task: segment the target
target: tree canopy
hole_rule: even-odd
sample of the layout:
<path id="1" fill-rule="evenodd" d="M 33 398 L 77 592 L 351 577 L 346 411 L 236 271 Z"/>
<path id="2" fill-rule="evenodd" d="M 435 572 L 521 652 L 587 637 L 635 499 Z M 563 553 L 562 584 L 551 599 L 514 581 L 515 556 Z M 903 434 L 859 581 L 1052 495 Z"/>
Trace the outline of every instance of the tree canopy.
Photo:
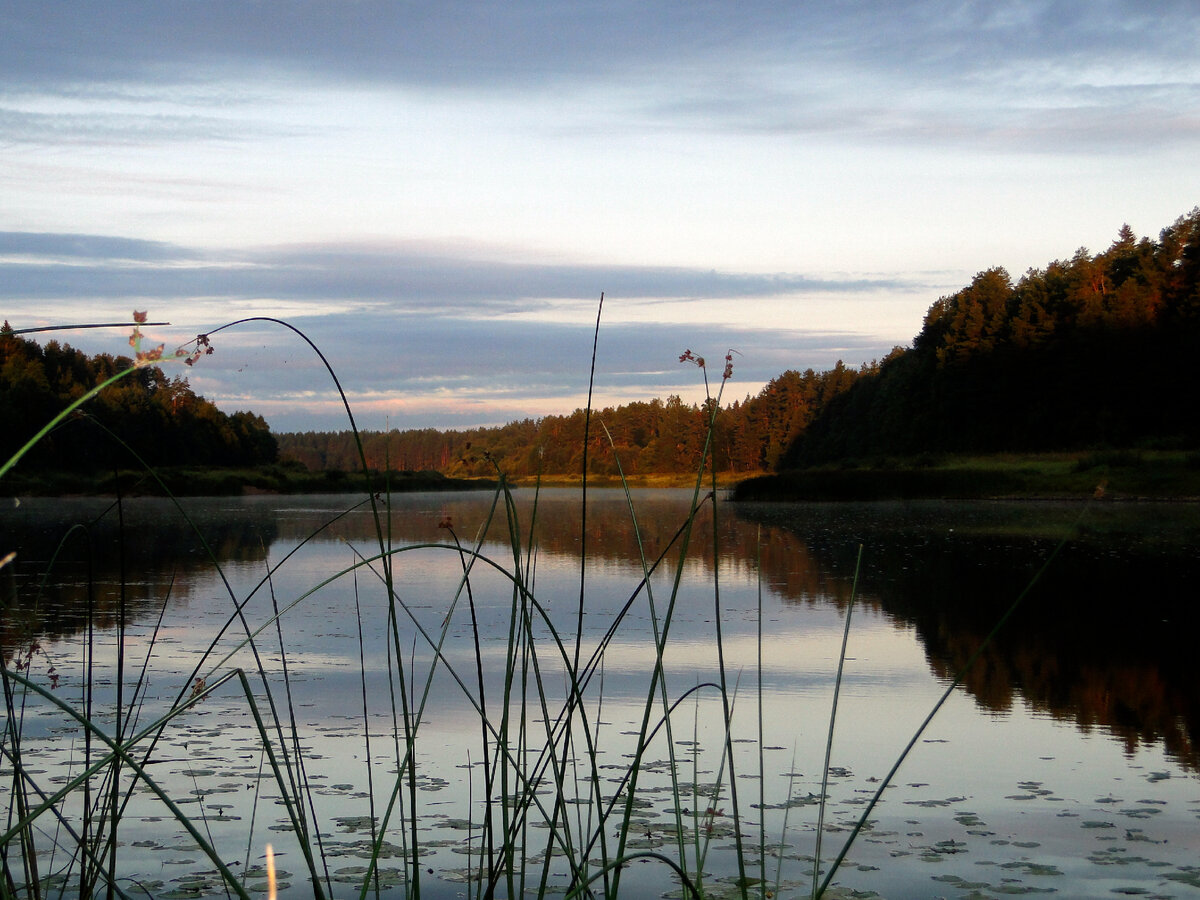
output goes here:
<path id="1" fill-rule="evenodd" d="M 168 378 L 158 366 L 142 366 L 106 389 L 49 435 L 21 462 L 22 468 L 83 471 L 132 466 L 134 460 L 114 435 L 151 465 L 251 466 L 276 460 L 277 446 L 264 419 L 250 412 L 223 413 L 215 405 L 194 393 L 183 377 Z M 110 377 L 132 366 L 131 359 L 103 354 L 90 357 L 69 346 L 52 340 L 44 346 L 16 336 L 6 322 L 0 333 L 0 422 L 0 454 L 7 458 L 70 403 Z"/>
<path id="2" fill-rule="evenodd" d="M 1200 441 L 1200 421 L 1196 417 L 1200 380 L 1196 364 L 1200 343 L 1200 206 L 1160 232 L 1158 240 L 1138 239 L 1126 224 L 1109 248 L 1095 255 L 1082 248 L 1071 257 L 1028 272 L 1015 283 L 1003 268 L 986 269 L 959 292 L 939 299 L 930 308 L 911 349 L 894 352 L 872 373 L 825 407 L 781 457 L 781 467 L 788 468 L 854 457 L 932 452 L 1005 452 L 1155 445 L 1193 447 Z"/>
<path id="3" fill-rule="evenodd" d="M 825 372 L 786 370 L 758 392 L 719 410 L 708 449 L 715 469 L 737 475 L 856 458 L 943 452 L 1039 451 L 1104 447 L 1200 447 L 1200 368 L 1200 206 L 1151 238 L 1138 238 L 1126 224 L 1106 250 L 1094 255 L 1085 248 L 1014 280 L 1004 268 L 986 268 L 961 290 L 933 302 L 910 348 L 896 348 L 883 360 L 851 368 L 841 362 Z M 345 431 L 271 434 L 262 418 L 246 411 L 227 415 L 191 391 L 186 381 L 146 365 L 104 392 L 84 412 L 49 436 L 27 465 L 51 468 L 95 468 L 127 463 L 129 457 L 102 433 L 109 428 L 152 464 L 244 466 L 273 461 L 278 454 L 314 470 L 355 470 L 361 465 L 353 434 Z M 581 410 L 489 428 L 366 432 L 361 435 L 369 468 L 436 472 L 453 477 L 576 475 L 584 468 L 586 412 Z M 700 464 L 714 401 L 693 405 L 673 396 L 596 410 L 586 452 L 589 473 L 638 475 L 694 472 Z M 0 451 L 8 455 L 67 404 L 131 362 L 104 354 L 92 358 L 51 340 L 43 349 L 6 328 L 0 334 Z"/>
<path id="4" fill-rule="evenodd" d="M 376 469 L 433 470 L 455 477 L 494 477 L 498 471 L 512 477 L 577 474 L 582 471 L 586 412 L 579 408 L 568 414 L 516 421 L 497 427 L 444 431 L 429 429 L 365 433 L 361 435 L 369 467 Z M 733 402 L 717 415 L 710 448 L 713 463 L 720 472 L 753 473 L 771 470 L 789 445 L 830 398 L 843 391 L 872 368 L 851 369 L 840 363 L 825 373 L 788 371 L 771 380 L 757 395 Z M 686 403 L 675 394 L 666 398 L 605 408 L 593 412 L 587 468 L 591 474 L 616 475 L 673 474 L 695 472 L 700 463 L 712 407 Z M 347 431 L 278 434 L 281 456 L 299 461 L 311 469 L 348 470 L 361 466 L 352 433 Z"/>
<path id="5" fill-rule="evenodd" d="M 717 415 L 710 449 L 716 469 L 737 475 L 856 458 L 943 452 L 1006 452 L 1141 446 L 1191 447 L 1200 444 L 1196 399 L 1200 392 L 1200 216 L 1200 207 L 1161 231 L 1157 240 L 1136 237 L 1128 225 L 1122 226 L 1110 247 L 1096 255 L 1082 248 L 1071 257 L 1028 272 L 1015 282 L 1003 267 L 984 269 L 962 290 L 933 302 L 910 348 L 896 348 L 882 360 L 851 369 L 840 362 L 825 372 L 788 370 L 770 381 L 757 395 L 733 402 Z M 443 432 L 432 429 L 363 434 L 369 465 L 376 468 L 431 469 L 455 476 L 577 474 L 582 468 L 585 412 L 569 413 L 495 427 Z M 671 397 L 598 410 L 588 457 L 591 473 L 628 475 L 692 472 L 699 465 L 710 409 Z M 280 434 L 281 453 L 315 469 L 355 468 L 359 458 L 350 433 Z"/>

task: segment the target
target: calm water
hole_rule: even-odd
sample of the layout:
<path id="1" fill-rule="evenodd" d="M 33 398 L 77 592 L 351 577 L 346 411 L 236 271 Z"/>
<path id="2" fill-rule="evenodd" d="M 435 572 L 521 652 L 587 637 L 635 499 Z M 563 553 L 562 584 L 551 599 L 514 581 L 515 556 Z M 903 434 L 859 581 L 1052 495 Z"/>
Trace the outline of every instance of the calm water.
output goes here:
<path id="1" fill-rule="evenodd" d="M 676 595 L 664 660 L 666 693 L 673 699 L 720 676 L 715 631 L 719 623 L 733 710 L 733 760 L 723 754 L 721 701 L 709 687 L 694 691 L 648 747 L 631 847 L 677 855 L 676 822 L 683 821 L 690 860 L 701 849 L 707 889 L 727 893 L 734 868 L 734 791 L 752 877 L 765 841 L 767 880 L 785 896 L 803 896 L 810 883 L 828 716 L 846 616 L 854 603 L 830 773 L 821 859 L 834 857 L 879 783 L 958 671 L 1018 595 L 1025 599 L 915 744 L 834 881 L 847 896 L 982 897 L 1048 891 L 1065 898 L 1126 894 L 1200 898 L 1200 683 L 1195 666 L 1200 510 L 1191 505 L 946 504 L 720 505 L 701 513 L 682 566 L 672 538 L 686 517 L 690 492 L 635 492 L 637 530 L 621 492 L 594 491 L 583 532 L 577 492 L 543 491 L 534 518 L 531 493 L 519 492 L 522 553 L 517 563 L 499 525 L 479 534 L 493 497 L 482 493 L 396 497 L 389 523 L 394 584 L 400 602 L 393 626 L 379 568 L 354 565 L 379 552 L 371 513 L 348 496 L 186 500 L 194 529 L 165 501 L 137 500 L 123 507 L 125 541 L 104 501 L 25 501 L 2 512 L 0 552 L 19 551 L 4 574 L 0 643 L 7 666 L 23 665 L 60 700 L 82 709 L 90 638 L 94 720 L 115 729 L 117 630 L 123 611 L 126 632 L 122 708 L 143 727 L 196 686 L 243 666 L 259 704 L 296 723 L 271 737 L 299 755 L 335 896 L 358 896 L 372 815 L 381 821 L 396 779 L 398 719 L 419 706 L 416 807 L 426 894 L 473 896 L 467 879 L 477 870 L 487 747 L 471 699 L 479 697 L 498 724 L 514 606 L 511 582 L 485 560 L 473 566 L 468 594 L 450 532 L 508 572 L 520 565 L 537 600 L 537 668 L 553 719 L 565 696 L 564 665 L 548 636 L 553 625 L 574 655 L 583 548 L 586 555 L 581 659 L 588 659 L 625 605 L 629 604 L 586 688 L 585 703 L 604 797 L 617 791 L 640 727 L 654 661 L 653 630 Z M 148 769 L 210 834 L 224 861 L 257 889 L 264 844 L 277 847 L 291 897 L 311 896 L 304 866 L 243 691 L 231 681 L 165 727 Z M 222 895 L 210 863 L 160 800 L 140 786 L 123 815 L 117 866 L 131 895 L 172 897 Z M 29 695 L 6 712 L 6 751 L 19 725 L 24 765 L 51 791 L 82 770 L 82 729 L 45 701 Z M 622 896 L 658 896 L 674 884 L 661 864 L 638 860 L 623 874 Z M 402 897 L 406 829 L 390 825 L 381 894 Z M 67 870 L 68 853 L 52 848 L 48 815 L 41 874 Z M 540 706 L 527 715 L 532 749 L 546 744 Z M 668 551 L 643 592 L 639 538 L 648 561 Z M 12 760 L 4 758 L 0 791 L 12 809 Z M 531 857 L 543 850 L 548 829 L 533 827 L 526 840 Z M 578 803 L 577 833 L 589 832 L 589 807 Z M 61 808 L 75 822 L 81 801 L 76 791 Z M 49 563 L 67 526 L 87 522 L 71 536 Z M 514 756 L 526 752 L 515 730 L 508 737 Z M 405 697 L 398 696 L 397 665 L 407 674 Z"/>

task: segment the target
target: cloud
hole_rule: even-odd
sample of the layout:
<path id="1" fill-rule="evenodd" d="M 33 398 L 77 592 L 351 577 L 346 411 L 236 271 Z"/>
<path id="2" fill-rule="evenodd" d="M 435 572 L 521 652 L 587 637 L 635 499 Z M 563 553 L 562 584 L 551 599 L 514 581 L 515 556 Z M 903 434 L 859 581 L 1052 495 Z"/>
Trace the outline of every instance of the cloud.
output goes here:
<path id="1" fill-rule="evenodd" d="M 1200 135 L 1200 22 L 1192 0 L 848 0 L 831 3 L 465 2 L 398 4 L 391 0 L 169 3 L 116 0 L 110 3 L 0 5 L 0 140 L 9 151 L 0 180 L 0 298 L 14 327 L 125 318 L 135 307 L 176 324 L 151 336 L 169 343 L 243 315 L 270 314 L 299 324 L 327 352 L 366 415 L 402 414 L 407 422 L 476 424 L 577 406 L 585 386 L 596 297 L 607 295 L 598 374 L 610 399 L 702 390 L 671 362 L 685 347 L 717 357 L 729 346 L 742 350 L 735 377 L 749 392 L 784 369 L 873 359 L 916 331 L 927 305 L 981 267 L 1001 262 L 1016 271 L 1110 234 L 1121 221 L 1158 227 L 1195 182 L 1190 157 Z M 276 327 L 256 322 L 219 334 L 218 352 L 191 376 L 219 402 L 261 409 L 289 427 L 334 416 L 336 401 L 312 351 Z M 91 352 L 120 350 L 122 335 L 69 335 Z"/>
<path id="2" fill-rule="evenodd" d="M 256 123 L 252 126 L 236 118 L 210 114 L 139 111 L 116 111 L 97 108 L 87 111 L 35 111 L 0 106 L 0 134 L 10 144 L 42 144 L 120 147 L 138 146 L 151 143 L 232 142 L 242 143 L 257 138 L 297 133 L 277 126 Z"/>
<path id="3" fill-rule="evenodd" d="M 442 314 L 515 313 L 550 307 L 552 301 L 570 298 L 593 300 L 603 290 L 614 296 L 672 299 L 703 297 L 768 297 L 800 292 L 882 291 L 908 286 L 899 278 L 824 278 L 795 273 L 747 273 L 674 267 L 518 262 L 483 257 L 476 252 L 436 253 L 401 242 L 390 244 L 313 244 L 250 250 L 203 251 L 165 243 L 90 235 L 65 235 L 0 232 L 0 294 L 11 301 L 75 297 L 102 299 L 159 298 L 166 301 L 191 298 L 321 303 L 347 301 L 426 313 L 432 305 Z"/>
<path id="4" fill-rule="evenodd" d="M 952 70 L 976 72 L 1065 56 L 1115 61 L 1162 58 L 1164 51 L 1194 50 L 1197 26 L 1191 0 L 1018 0 L 1000 5 L 982 0 L 901 0 L 885 4 L 863 0 L 833 4 L 784 4 L 762 0 L 734 5 L 618 2 L 584 3 L 519 0 L 498 4 L 453 0 L 416 6 L 377 0 L 335 5 L 314 0 L 269 5 L 216 0 L 202 4 L 163 4 L 148 0 L 70 6 L 40 4 L 0 14 L 0 75 L 9 86 L 121 81 L 202 82 L 218 75 L 275 68 L 294 77 L 394 84 L 488 87 L 545 86 L 547 79 L 595 81 L 619 73 L 624 77 L 704 66 L 712 72 L 757 59 L 770 63 L 806 57 L 823 67 L 850 54 L 861 57 L 860 66 L 930 75 Z"/>
<path id="5" fill-rule="evenodd" d="M 1129 127 L 1147 123 L 1157 139 L 1193 140 L 1197 126 L 1180 109 L 1194 108 L 1200 73 L 1200 21 L 1190 0 L 1068 0 L 851 2 L 831 4 L 570 3 L 523 0 L 498 4 L 452 1 L 415 7 L 390 2 L 249 4 L 224 0 L 195 5 L 124 0 L 69 9 L 45 3 L 0 16 L 0 97 L 62 97 L 77 102 L 65 109 L 11 103 L 0 115 L 0 131 L 11 140 L 122 143 L 152 140 L 242 140 L 267 123 L 245 121 L 236 111 L 248 93 L 267 103 L 318 87 L 433 94 L 449 105 L 466 96 L 576 97 L 586 128 L 650 127 L 764 134 L 839 135 L 879 141 L 952 142 L 1014 150 L 1051 146 L 1090 152 L 1115 146 L 1088 138 L 1121 138 Z M 1062 109 L 1073 110 L 1077 121 L 1054 128 Z M 1127 113 L 1104 129 L 1107 112 L 1113 109 Z M 77 104 L 89 96 L 103 102 L 91 110 Z"/>
<path id="6" fill-rule="evenodd" d="M 704 91 L 662 99 L 643 111 L 643 126 L 669 122 L 675 128 L 722 134 L 848 139 L 867 145 L 949 147 L 1018 152 L 1127 153 L 1143 149 L 1148 139 L 1158 144 L 1190 145 L 1200 139 L 1200 83 L 1107 84 L 1064 84 L 1021 87 L 1019 76 L 1003 85 L 958 83 L 952 91 L 933 91 L 901 98 L 843 93 L 815 97 L 802 90 L 788 91 L 785 78 L 760 87 L 720 93 Z"/>
<path id="7" fill-rule="evenodd" d="M 164 5 L 153 2 L 120 2 L 76 8 L 46 7 L 10 12 L 0 20 L 0 76 L 11 86 L 125 82 L 190 83 L 267 68 L 294 77 L 363 83 L 503 89 L 507 86 L 536 86 L 565 78 L 591 81 L 638 66 L 660 68 L 663 61 L 703 59 L 716 45 L 745 47 L 782 30 L 792 34 L 805 24 L 776 4 L 721 5 L 616 3 L 598 4 L 558 3 L 527 0 L 493 4 L 454 0 L 417 7 L 378 0 L 333 5 L 316 0 L 265 5 L 218 0 L 204 4 Z"/>
<path id="8" fill-rule="evenodd" d="M 164 242 L 103 235 L 14 232 L 0 232 L 0 258 L 16 256 L 43 258 L 48 261 L 66 259 L 94 259 L 98 260 L 159 262 L 199 258 L 197 251 Z"/>
<path id="9" fill-rule="evenodd" d="M 893 343 L 869 330 L 754 325 L 739 305 L 777 297 L 802 307 L 806 297 L 876 297 L 917 288 L 903 279 L 741 273 L 679 268 L 503 262 L 481 257 L 477 249 L 459 256 L 424 245 L 304 245 L 233 251 L 204 251 L 174 244 L 101 235 L 0 232 L 0 297 L 14 326 L 95 321 L 100 300 L 119 310 L 149 307 L 154 318 L 169 317 L 175 326 L 148 332 L 148 340 L 175 345 L 190 336 L 185 329 L 207 330 L 241 315 L 281 317 L 321 349 L 365 424 L 409 427 L 493 424 L 577 408 L 586 395 L 599 290 L 608 290 L 596 371 L 599 406 L 678 393 L 693 402 L 703 398 L 702 374 L 676 363 L 685 348 L 718 359 L 731 347 L 740 351 L 728 400 L 752 392 L 788 367 L 827 368 L 840 358 L 852 365 L 884 354 Z M 216 353 L 186 372 L 195 388 L 226 409 L 249 408 L 266 415 L 277 431 L 344 427 L 345 419 L 334 383 L 320 359 L 298 334 L 275 322 L 256 320 L 211 332 Z M 44 336 L 68 342 L 89 352 L 128 352 L 112 334 L 51 332 Z M 703 309 L 705 315 L 680 316 L 680 303 Z"/>
<path id="10" fill-rule="evenodd" d="M 402 322 L 378 314 L 296 322 L 325 354 L 347 393 L 360 427 L 470 427 L 570 411 L 583 405 L 587 394 L 593 332 L 583 325 L 429 318 Z M 830 368 L 839 358 L 851 365 L 882 356 L 891 346 L 868 335 L 730 326 L 671 324 L 601 326 L 597 358 L 595 406 L 600 407 L 678 394 L 691 403 L 704 398 L 703 376 L 692 366 L 678 365 L 678 355 L 690 347 L 719 360 L 727 348 L 745 348 L 735 359 L 734 379 L 726 389 L 726 402 L 759 392 L 764 383 L 790 367 Z M 276 430 L 342 429 L 347 419 L 331 378 L 307 346 L 276 329 L 273 337 L 257 327 L 250 336 L 236 330 L 212 336 L 217 353 L 202 360 L 190 376 L 195 388 L 226 408 L 250 408 L 265 415 Z"/>

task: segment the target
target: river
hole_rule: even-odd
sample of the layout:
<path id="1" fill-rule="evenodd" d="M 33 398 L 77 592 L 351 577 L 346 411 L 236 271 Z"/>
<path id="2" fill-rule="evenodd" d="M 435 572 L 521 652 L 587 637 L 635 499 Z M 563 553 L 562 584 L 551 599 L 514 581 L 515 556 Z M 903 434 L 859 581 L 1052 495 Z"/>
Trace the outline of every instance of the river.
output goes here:
<path id="1" fill-rule="evenodd" d="M 495 896 L 538 889 L 549 842 L 548 891 L 567 888 L 571 854 L 598 893 L 619 878 L 620 896 L 681 895 L 665 854 L 710 896 L 765 896 L 809 896 L 816 851 L 826 871 L 861 822 L 827 896 L 974 897 L 1051 892 L 1060 897 L 1200 896 L 1200 685 L 1195 669 L 1200 512 L 1194 504 L 1040 503 L 701 504 L 689 530 L 692 492 L 594 490 L 583 509 L 578 491 L 517 489 L 512 513 L 491 493 L 405 494 L 376 509 L 356 496 L 157 500 L 25 500 L 0 514 L 0 553 L 18 553 L 2 573 L 0 641 L 7 671 L 44 688 L 43 695 L 8 680 L 1 793 L 11 825 L 56 790 L 66 794 L 27 831 L 44 885 L 78 893 L 81 863 L 66 829 L 91 829 L 94 860 L 128 896 L 226 896 L 222 877 L 261 892 L 267 843 L 278 853 L 283 896 L 312 897 L 310 865 L 328 896 L 412 896 L 476 896 L 488 865 L 500 873 Z M 123 766 L 102 768 L 90 781 L 72 781 L 104 752 L 65 708 L 84 713 L 106 735 L 148 733 L 129 750 L 175 808 Z M 28 876 L 15 828 L 4 851 L 16 885 Z M 116 850 L 105 842 L 115 798 L 120 817 Z M 628 827 L 618 829 L 640 745 Z M 828 766 L 824 757 L 836 684 L 837 713 Z M 661 678 L 655 678 L 655 635 L 664 633 Z M 556 723 L 574 707 L 569 745 Z M 516 856 L 503 866 L 503 829 Z M 377 872 L 368 865 L 372 841 L 380 848 Z M 607 869 L 620 852 L 645 854 Z M 569 703 L 573 671 L 581 705 Z"/>

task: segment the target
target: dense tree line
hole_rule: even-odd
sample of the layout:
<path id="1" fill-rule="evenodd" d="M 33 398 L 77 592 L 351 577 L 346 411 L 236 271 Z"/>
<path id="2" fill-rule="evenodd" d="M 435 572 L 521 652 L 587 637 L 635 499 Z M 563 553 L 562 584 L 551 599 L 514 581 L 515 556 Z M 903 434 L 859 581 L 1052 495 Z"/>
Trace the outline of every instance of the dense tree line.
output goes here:
<path id="1" fill-rule="evenodd" d="M 362 433 L 368 466 L 375 469 L 432 470 L 456 477 L 495 476 L 498 471 L 512 477 L 579 474 L 583 466 L 586 411 L 578 409 L 569 414 L 522 420 L 497 427 L 447 431 L 432 429 Z M 823 373 L 788 371 L 771 380 L 758 395 L 731 404 L 717 414 L 710 449 L 718 471 L 750 473 L 772 470 L 783 453 L 825 404 L 875 368 L 851 369 L 840 363 Z M 695 472 L 700 462 L 711 417 L 711 406 L 684 403 L 677 395 L 666 398 L 600 409 L 593 414 L 587 467 L 592 474 L 629 475 Z M 281 455 L 317 470 L 349 470 L 362 467 L 352 433 L 305 432 L 278 434 Z"/>
<path id="2" fill-rule="evenodd" d="M 249 412 L 224 413 L 192 391 L 183 377 L 168 378 L 159 367 L 146 364 L 107 388 L 48 436 L 20 462 L 23 469 L 98 470 L 132 466 L 135 460 L 105 432 L 109 429 L 151 465 L 251 466 L 275 461 L 278 447 L 263 418 Z M 54 340 L 43 346 L 16 336 L 6 322 L 0 333 L 0 431 L 0 458 L 6 459 L 70 403 L 110 377 L 132 366 L 131 359 L 104 354 L 90 356 Z"/>
<path id="3" fill-rule="evenodd" d="M 1085 250 L 1026 273 L 1016 284 L 1002 267 L 980 272 L 966 288 L 933 303 L 911 348 L 896 348 L 883 361 L 852 369 L 840 364 L 827 372 L 783 372 L 759 393 L 720 410 L 711 439 L 712 462 L 720 472 L 748 473 L 848 459 L 950 452 L 1026 451 L 1133 446 L 1197 446 L 1200 442 L 1196 400 L 1200 392 L 1200 211 L 1199 207 L 1152 238 L 1138 238 L 1124 225 L 1107 251 L 1094 255 Z M 362 435 L 369 466 L 435 471 L 456 476 L 574 474 L 583 469 L 585 413 L 578 409 L 569 415 L 522 420 L 501 427 L 444 432 L 431 429 Z M 694 472 L 703 447 L 711 410 L 673 397 L 598 410 L 587 454 L 591 473 L 616 474 L 618 459 L 625 475 Z M 339 433 L 280 434 L 281 452 L 313 469 L 353 469 L 361 465 L 351 434 Z"/>
<path id="4" fill-rule="evenodd" d="M 1200 369 L 1200 206 L 1151 239 L 1138 237 L 1125 225 L 1107 251 L 1094 255 L 1085 249 L 1014 281 L 1002 267 L 981 272 L 963 289 L 933 303 L 911 348 L 897 348 L 882 361 L 851 369 L 840 362 L 827 372 L 786 370 L 757 394 L 729 404 L 717 414 L 709 448 L 718 471 L 745 474 L 852 458 L 944 452 L 1024 451 L 1097 447 L 1200 446 Z M 714 408 L 671 397 L 595 410 L 587 448 L 584 410 L 479 429 L 364 432 L 361 437 L 369 468 L 437 472 L 454 477 L 560 475 L 581 473 L 586 450 L 589 473 L 634 475 L 694 472 L 700 461 Z M 183 378 L 168 379 L 158 367 L 145 366 L 101 394 L 81 416 L 51 435 L 28 464 L 48 467 L 107 467 L 128 461 L 112 442 L 98 438 L 97 422 L 111 429 L 153 464 L 252 465 L 284 456 L 314 470 L 356 470 L 362 463 L 350 432 L 271 433 L 261 418 L 245 411 L 226 415 L 192 392 Z M 10 453 L 71 400 L 130 363 L 104 354 L 91 358 L 54 341 L 41 348 L 6 329 L 0 333 L 0 412 L 8 426 L 0 434 L 0 452 Z"/>
<path id="5" fill-rule="evenodd" d="M 911 348 L 892 352 L 878 368 L 828 404 L 782 456 L 781 467 L 790 468 L 850 458 L 935 452 L 1029 451 L 1107 447 L 1193 447 L 1200 443 L 1200 418 L 1196 417 L 1200 382 L 1200 206 L 1162 231 L 1158 240 L 1139 239 L 1124 225 L 1107 251 L 1094 255 L 1082 248 L 1071 258 L 1028 271 L 1015 285 L 1004 268 L 992 268 L 978 274 L 967 287 L 932 304 Z"/>

